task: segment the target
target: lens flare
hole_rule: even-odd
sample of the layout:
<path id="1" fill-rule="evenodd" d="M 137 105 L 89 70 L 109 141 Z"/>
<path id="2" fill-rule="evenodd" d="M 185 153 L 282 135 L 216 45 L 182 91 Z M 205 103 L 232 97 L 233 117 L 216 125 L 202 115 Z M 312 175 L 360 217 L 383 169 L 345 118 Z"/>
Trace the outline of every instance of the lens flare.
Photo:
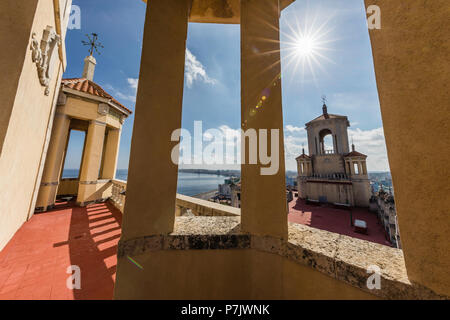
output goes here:
<path id="1" fill-rule="evenodd" d="M 326 74 L 325 63 L 335 63 L 329 58 L 327 53 L 332 50 L 329 44 L 337 40 L 330 35 L 332 28 L 329 27 L 329 23 L 332 17 L 328 17 L 324 18 L 320 13 L 314 14 L 310 12 L 304 12 L 301 16 L 297 14 L 292 14 L 285 17 L 285 26 L 280 30 L 281 38 L 280 44 L 283 62 L 283 71 L 288 71 L 292 77 L 298 77 L 299 73 L 303 81 L 307 77 L 312 77 L 313 81 L 317 84 L 317 73 L 319 69 Z"/>

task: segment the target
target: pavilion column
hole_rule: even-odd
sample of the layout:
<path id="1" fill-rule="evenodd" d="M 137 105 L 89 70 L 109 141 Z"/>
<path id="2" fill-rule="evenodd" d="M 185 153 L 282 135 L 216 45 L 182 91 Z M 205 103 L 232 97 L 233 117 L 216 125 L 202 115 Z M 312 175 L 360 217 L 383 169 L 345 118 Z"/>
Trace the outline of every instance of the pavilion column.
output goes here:
<path id="1" fill-rule="evenodd" d="M 103 150 L 104 140 L 105 136 L 106 124 L 100 121 L 92 120 L 89 125 L 87 135 L 80 176 L 80 182 L 78 192 L 77 202 L 83 207 L 88 201 L 98 200 L 91 197 L 96 193 Z"/>
<path id="2" fill-rule="evenodd" d="M 363 162 L 362 163 L 362 174 L 366 175 L 368 174 L 367 170 L 367 166 L 365 161 Z"/>
<path id="3" fill-rule="evenodd" d="M 281 74 L 279 32 L 279 17 L 280 13 L 279 0 L 241 0 L 241 115 L 243 131 L 254 129 L 258 131 L 263 128 L 268 130 L 268 142 L 267 149 L 269 154 L 272 146 L 270 129 L 279 129 L 279 138 L 273 143 L 278 143 L 278 157 L 279 167 L 277 173 L 270 175 L 261 175 L 261 169 L 268 166 L 261 163 L 258 156 L 257 164 L 250 164 L 247 159 L 243 159 L 241 170 L 242 179 L 241 216 L 242 230 L 253 234 L 266 235 L 282 238 L 287 238 L 287 207 L 285 177 L 281 83 Z M 248 158 L 250 148 L 247 141 L 244 151 Z M 241 140 L 244 144 L 244 136 Z"/>
<path id="4" fill-rule="evenodd" d="M 117 163 L 119 151 L 121 133 L 121 129 L 109 129 L 108 131 L 106 144 L 104 152 L 104 157 L 103 155 L 104 160 L 101 178 L 103 179 L 114 179 L 116 173 L 117 167 Z"/>
<path id="5" fill-rule="evenodd" d="M 178 156 L 174 164 L 171 156 L 173 148 L 177 146 L 178 142 L 171 142 L 171 136 L 174 131 L 181 128 L 186 43 L 190 0 L 153 0 L 148 2 L 145 23 L 140 75 L 136 106 L 127 185 L 127 200 L 125 206 L 122 233 L 122 240 L 157 234 L 164 234 L 172 232 L 174 227 L 178 169 Z"/>
<path id="6" fill-rule="evenodd" d="M 37 211 L 45 211 L 55 203 L 59 181 L 64 159 L 64 155 L 69 133 L 70 119 L 67 115 L 56 113 L 55 116 L 52 131 L 42 178 L 38 196 L 36 203 L 36 207 Z"/>

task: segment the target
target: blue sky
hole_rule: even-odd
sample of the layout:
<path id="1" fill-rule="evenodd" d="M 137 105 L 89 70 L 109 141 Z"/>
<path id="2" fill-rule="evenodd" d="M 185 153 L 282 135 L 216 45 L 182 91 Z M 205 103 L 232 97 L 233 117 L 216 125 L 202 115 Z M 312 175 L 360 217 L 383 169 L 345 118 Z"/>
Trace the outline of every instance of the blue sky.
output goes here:
<path id="1" fill-rule="evenodd" d="M 301 153 L 302 143 L 307 148 L 304 124 L 321 113 L 321 95 L 327 95 L 329 112 L 348 116 L 351 123 L 348 134 L 353 137 L 357 150 L 367 154 L 369 171 L 388 171 L 388 165 L 369 39 L 363 0 L 303 0 L 296 2 L 283 11 L 281 19 L 283 106 L 285 132 L 286 166 L 288 170 L 296 170 L 294 158 Z M 183 112 L 183 127 L 193 132 L 194 121 L 203 121 L 203 129 L 217 128 L 237 130 L 240 126 L 240 31 L 238 25 L 202 24 L 190 23 L 188 34 Z M 64 77 L 81 77 L 84 57 L 89 53 L 81 43 L 87 33 L 97 32 L 104 47 L 100 56 L 96 55 L 97 65 L 94 80 L 123 104 L 133 110 L 138 82 L 146 4 L 139 0 L 74 0 L 73 4 L 81 7 L 81 30 L 68 30 L 66 41 L 68 65 Z M 289 56 L 293 36 L 300 32 L 312 35 L 316 30 L 314 63 L 310 66 L 294 68 L 298 60 Z M 118 168 L 128 168 L 129 153 L 134 116 L 132 116 L 125 121 L 121 142 Z M 69 147 L 66 168 L 77 168 L 83 135 L 75 133 Z"/>

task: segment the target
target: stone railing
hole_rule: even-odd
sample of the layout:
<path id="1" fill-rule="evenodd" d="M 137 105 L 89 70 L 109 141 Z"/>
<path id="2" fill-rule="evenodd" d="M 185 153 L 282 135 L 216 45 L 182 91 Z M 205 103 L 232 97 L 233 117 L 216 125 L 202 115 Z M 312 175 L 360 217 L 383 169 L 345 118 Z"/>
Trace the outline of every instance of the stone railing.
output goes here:
<path id="1" fill-rule="evenodd" d="M 184 215 L 189 212 L 195 216 L 240 216 L 240 209 L 204 200 L 182 195 L 177 193 L 176 206 L 176 216 L 180 216 Z"/>
<path id="2" fill-rule="evenodd" d="M 126 196 L 125 194 L 127 186 L 127 182 L 126 181 L 118 180 L 112 180 L 113 185 L 112 188 L 112 194 L 110 198 L 110 200 L 114 205 L 117 208 L 123 213 L 123 211 L 125 203 Z"/>
<path id="3" fill-rule="evenodd" d="M 309 180 L 341 180 L 348 181 L 350 180 L 350 176 L 346 174 L 340 173 L 336 173 L 332 174 L 316 174 L 305 177 Z"/>
<path id="4" fill-rule="evenodd" d="M 240 216 L 240 209 L 212 202 L 183 195 L 177 194 L 175 209 L 176 216 L 188 215 L 197 216 Z M 123 213 L 126 197 L 125 193 L 126 191 L 127 185 L 126 181 L 116 180 L 112 180 L 113 185 L 112 188 L 112 195 L 109 200 Z"/>

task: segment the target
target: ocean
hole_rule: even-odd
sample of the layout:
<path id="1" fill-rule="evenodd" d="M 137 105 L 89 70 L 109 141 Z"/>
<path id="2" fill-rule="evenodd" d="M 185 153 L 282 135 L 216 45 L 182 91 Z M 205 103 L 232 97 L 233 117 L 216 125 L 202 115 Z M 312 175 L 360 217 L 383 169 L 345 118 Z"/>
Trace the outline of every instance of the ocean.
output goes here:
<path id="1" fill-rule="evenodd" d="M 218 185 L 224 183 L 224 180 L 228 178 L 225 176 L 210 174 L 201 174 L 193 173 L 179 172 L 178 177 L 178 183 L 177 192 L 184 195 L 188 196 L 192 196 L 218 189 Z M 77 178 L 79 174 L 79 169 L 65 169 L 63 173 L 63 178 Z M 121 180 L 127 181 L 128 170 L 117 170 L 116 175 L 116 179 Z"/>

